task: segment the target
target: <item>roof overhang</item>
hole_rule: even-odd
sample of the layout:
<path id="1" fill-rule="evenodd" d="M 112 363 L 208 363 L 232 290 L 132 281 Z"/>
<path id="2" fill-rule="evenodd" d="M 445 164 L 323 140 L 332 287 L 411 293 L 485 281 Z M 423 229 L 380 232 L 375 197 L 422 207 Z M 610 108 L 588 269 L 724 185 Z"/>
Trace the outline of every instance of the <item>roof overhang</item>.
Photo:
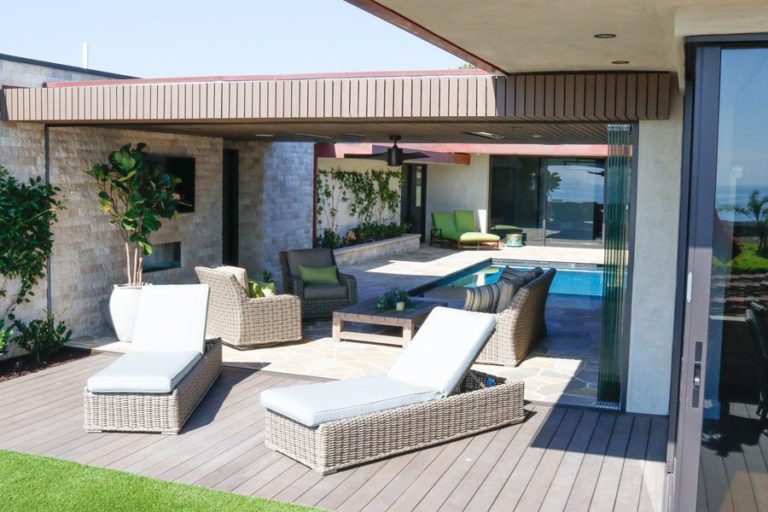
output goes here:
<path id="1" fill-rule="evenodd" d="M 54 84 L 38 88 L 5 88 L 0 99 L 0 118 L 18 122 L 40 122 L 52 125 L 88 125 L 115 126 L 212 135 L 247 140 L 266 135 L 284 140 L 359 141 L 385 141 L 389 134 L 401 134 L 405 140 L 424 141 L 530 143 L 603 143 L 605 123 L 668 119 L 673 78 L 669 73 L 647 72 L 617 73 L 563 73 L 496 76 L 476 71 L 468 72 L 435 72 L 420 75 L 347 77 L 224 77 L 154 80 L 121 80 Z M 485 132 L 501 136 L 494 141 L 479 135 Z"/>
<path id="2" fill-rule="evenodd" d="M 595 72 L 618 67 L 640 70 L 668 71 L 684 76 L 684 37 L 695 35 L 768 33 L 768 11 L 764 0 L 592 0 L 563 0 L 555 2 L 534 2 L 530 0 L 484 0 L 480 3 L 461 0 L 346 0 L 351 3 L 432 43 L 484 69 L 498 69 L 508 74 L 538 72 L 571 71 Z M 614 38 L 595 38 L 596 34 L 615 34 Z"/>

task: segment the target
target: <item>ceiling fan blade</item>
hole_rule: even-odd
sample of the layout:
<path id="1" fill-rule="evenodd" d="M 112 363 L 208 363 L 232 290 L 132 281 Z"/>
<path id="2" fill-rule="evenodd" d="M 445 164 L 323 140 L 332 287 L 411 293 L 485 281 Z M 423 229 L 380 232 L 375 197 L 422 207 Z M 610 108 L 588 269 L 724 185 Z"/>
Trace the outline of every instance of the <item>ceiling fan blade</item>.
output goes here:
<path id="1" fill-rule="evenodd" d="M 383 160 L 387 160 L 388 154 L 386 151 L 381 153 L 365 154 L 345 154 L 343 158 L 367 159 Z"/>
<path id="2" fill-rule="evenodd" d="M 421 152 L 406 152 L 408 153 L 403 153 L 402 158 L 404 160 L 420 159 L 425 158 L 429 158 L 429 155 L 426 154 Z"/>

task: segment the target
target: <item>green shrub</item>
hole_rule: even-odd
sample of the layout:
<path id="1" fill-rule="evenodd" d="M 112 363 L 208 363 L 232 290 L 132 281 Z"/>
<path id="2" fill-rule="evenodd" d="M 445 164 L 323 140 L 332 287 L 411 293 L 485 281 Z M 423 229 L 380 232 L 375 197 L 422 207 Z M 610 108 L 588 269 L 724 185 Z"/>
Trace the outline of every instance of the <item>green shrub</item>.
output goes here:
<path id="1" fill-rule="evenodd" d="M 382 240 L 399 236 L 407 232 L 408 226 L 403 224 L 391 223 L 380 223 L 372 222 L 370 223 L 363 223 L 353 230 L 355 234 L 355 243 L 364 243 Z"/>
<path id="2" fill-rule="evenodd" d="M 6 349 L 12 338 L 13 330 L 9 327 L 5 328 L 5 320 L 0 318 L 0 354 L 5 353 Z"/>
<path id="3" fill-rule="evenodd" d="M 31 359 L 38 364 L 42 364 L 47 363 L 48 359 L 70 340 L 72 333 L 63 322 L 56 322 L 53 314 L 49 312 L 45 319 L 31 321 L 28 325 L 18 320 L 14 324 L 19 333 L 11 340 L 28 352 Z"/>
<path id="4" fill-rule="evenodd" d="M 342 247 L 346 245 L 346 239 L 334 231 L 330 229 L 325 229 L 322 235 L 318 236 L 318 245 L 323 248 L 334 249 Z"/>
<path id="5" fill-rule="evenodd" d="M 62 208 L 62 204 L 56 197 L 59 189 L 43 182 L 41 177 L 30 178 L 28 182 L 24 183 L 9 175 L 8 171 L 0 165 L 0 245 L 0 274 L 3 278 L 0 285 L 0 298 L 7 296 L 6 281 L 19 279 L 20 285 L 17 295 L 8 301 L 8 307 L 0 313 L 0 318 L 14 319 L 14 310 L 18 305 L 29 302 L 29 297 L 34 295 L 33 288 L 45 275 L 47 262 L 52 250 L 53 240 L 52 225 L 57 219 L 57 210 Z"/>

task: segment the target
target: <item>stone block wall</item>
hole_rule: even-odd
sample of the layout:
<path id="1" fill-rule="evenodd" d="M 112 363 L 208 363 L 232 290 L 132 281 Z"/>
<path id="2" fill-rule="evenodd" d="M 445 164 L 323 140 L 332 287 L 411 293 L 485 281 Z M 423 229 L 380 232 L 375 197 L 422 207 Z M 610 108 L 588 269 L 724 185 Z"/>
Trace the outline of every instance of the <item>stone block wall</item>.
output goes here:
<path id="1" fill-rule="evenodd" d="M 157 284 L 195 282 L 194 265 L 220 265 L 222 248 L 221 179 L 222 155 L 222 139 L 99 128 L 51 127 L 49 137 L 51 182 L 61 187 L 66 206 L 54 228 L 55 240 L 50 273 L 53 309 L 57 316 L 68 323 L 76 335 L 97 333 L 105 327 L 101 310 L 111 291 L 112 285 L 126 282 L 124 247 L 118 230 L 107 223 L 107 217 L 100 212 L 96 188 L 84 171 L 97 162 L 106 161 L 110 152 L 127 143 L 146 142 L 149 153 L 173 156 L 190 156 L 196 158 L 195 211 L 179 215 L 177 219 L 163 221 L 163 227 L 150 240 L 155 244 L 180 241 L 182 265 L 178 268 L 148 273 L 144 275 L 145 281 Z"/>
<path id="2" fill-rule="evenodd" d="M 265 144 L 263 164 L 263 204 L 262 267 L 272 273 L 279 287 L 283 283 L 280 274 L 279 252 L 288 249 L 312 247 L 313 198 L 314 190 L 314 143 L 302 143 L 276 142 Z"/>
<path id="3" fill-rule="evenodd" d="M 249 276 L 258 279 L 262 270 L 262 243 L 264 226 L 262 220 L 264 203 L 263 199 L 264 187 L 263 157 L 266 144 L 259 142 L 233 142 L 228 141 L 224 143 L 227 149 L 238 150 L 239 160 L 238 206 L 239 210 L 238 243 L 238 264 L 247 270 Z"/>

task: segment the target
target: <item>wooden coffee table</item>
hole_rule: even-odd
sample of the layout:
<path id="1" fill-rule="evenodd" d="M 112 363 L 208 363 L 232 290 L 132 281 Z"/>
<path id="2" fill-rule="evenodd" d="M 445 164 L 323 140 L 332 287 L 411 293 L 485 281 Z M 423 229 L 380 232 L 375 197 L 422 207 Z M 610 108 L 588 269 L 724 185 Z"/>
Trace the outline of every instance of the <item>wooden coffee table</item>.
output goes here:
<path id="1" fill-rule="evenodd" d="M 365 301 L 333 312 L 332 336 L 334 341 L 349 340 L 401 345 L 406 346 L 412 339 L 417 326 L 421 324 L 435 307 L 448 305 L 446 302 L 420 299 L 413 299 L 413 304 L 404 311 L 389 310 L 379 311 L 376 307 L 377 300 Z M 345 322 L 349 322 L 375 325 L 401 327 L 403 332 L 400 336 L 344 330 Z"/>

